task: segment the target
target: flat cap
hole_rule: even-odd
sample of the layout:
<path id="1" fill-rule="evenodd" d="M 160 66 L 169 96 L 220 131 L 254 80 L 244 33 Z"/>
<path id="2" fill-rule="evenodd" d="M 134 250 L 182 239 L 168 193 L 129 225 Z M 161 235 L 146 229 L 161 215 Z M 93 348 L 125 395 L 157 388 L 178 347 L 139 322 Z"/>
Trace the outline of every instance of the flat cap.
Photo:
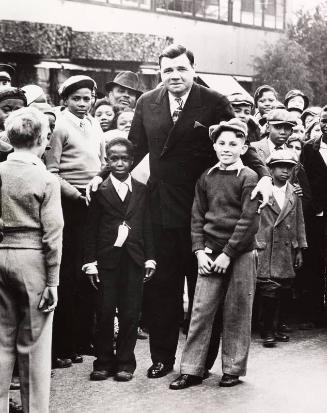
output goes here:
<path id="1" fill-rule="evenodd" d="M 15 70 L 13 66 L 6 64 L 0 64 L 0 79 L 6 79 L 10 81 L 15 72 Z"/>
<path id="2" fill-rule="evenodd" d="M 303 98 L 304 102 L 304 106 L 303 110 L 305 110 L 309 105 L 309 98 L 300 90 L 294 89 L 289 91 L 288 91 L 286 95 L 285 96 L 284 103 L 287 108 L 288 106 L 288 102 L 293 98 L 297 96 L 299 96 Z"/>
<path id="3" fill-rule="evenodd" d="M 88 88 L 92 91 L 94 88 L 98 88 L 96 83 L 91 77 L 83 75 L 75 75 L 77 76 L 72 76 L 65 80 L 58 90 L 59 95 L 64 98 L 65 98 L 75 91 L 81 88 Z"/>
<path id="4" fill-rule="evenodd" d="M 221 122 L 217 125 L 212 125 L 209 129 L 209 136 L 212 141 L 215 142 L 221 133 L 221 132 L 226 131 L 232 131 L 240 133 L 245 137 L 247 136 L 248 130 L 247 125 L 243 122 L 236 118 L 233 118 L 228 121 L 223 121 Z"/>
<path id="5" fill-rule="evenodd" d="M 271 124 L 289 124 L 293 126 L 297 124 L 296 123 L 294 116 L 289 112 L 285 109 L 272 109 L 267 115 L 267 122 Z"/>
<path id="6" fill-rule="evenodd" d="M 253 98 L 250 95 L 246 94 L 248 95 L 241 93 L 238 92 L 228 95 L 228 99 L 232 106 L 238 106 L 245 105 L 253 107 L 254 106 L 254 102 Z"/>
<path id="7" fill-rule="evenodd" d="M 277 150 L 273 151 L 269 157 L 267 158 L 266 163 L 269 166 L 276 164 L 288 164 L 295 165 L 299 162 L 297 160 L 296 155 L 293 150 L 287 149 L 280 149 L 282 150 Z"/>
<path id="8" fill-rule="evenodd" d="M 21 88 L 25 93 L 27 101 L 28 106 L 32 103 L 37 101 L 41 103 L 46 103 L 46 98 L 45 94 L 43 90 L 40 86 L 33 84 L 28 84 L 30 85 L 26 85 Z"/>
<path id="9" fill-rule="evenodd" d="M 9 86 L 0 90 L 0 101 L 2 101 L 6 99 L 19 99 L 23 101 L 24 102 L 24 106 L 27 106 L 27 100 L 25 94 L 25 93 L 22 89 L 14 87 L 9 87 Z"/>

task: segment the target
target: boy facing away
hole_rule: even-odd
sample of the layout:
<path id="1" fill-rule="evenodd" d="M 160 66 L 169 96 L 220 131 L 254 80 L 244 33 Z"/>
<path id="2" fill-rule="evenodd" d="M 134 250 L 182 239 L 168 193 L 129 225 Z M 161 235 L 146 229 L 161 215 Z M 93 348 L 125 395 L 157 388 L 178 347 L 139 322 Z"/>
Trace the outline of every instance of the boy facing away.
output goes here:
<path id="1" fill-rule="evenodd" d="M 97 290 L 97 312 L 98 320 L 95 338 L 95 348 L 96 358 L 90 379 L 94 381 L 104 380 L 111 376 L 117 381 L 128 381 L 132 379 L 136 364 L 134 352 L 141 309 L 144 273 L 146 279 L 150 279 L 154 272 L 155 266 L 150 215 L 148 210 L 147 191 L 146 186 L 131 177 L 130 172 L 133 162 L 133 144 L 125 138 L 115 138 L 106 145 L 106 154 L 110 175 L 103 183 L 92 199 L 86 229 L 85 251 L 86 253 L 84 269 L 91 283 Z M 113 346 L 114 328 L 114 318 L 117 307 L 119 318 L 119 330 L 115 354 Z"/>
<path id="2" fill-rule="evenodd" d="M 251 193 L 258 181 L 256 173 L 244 166 L 240 158 L 247 150 L 245 143 L 248 127 L 238 119 L 234 118 L 227 122 L 221 122 L 210 134 L 219 161 L 215 166 L 203 173 L 197 183 L 193 205 L 191 229 L 192 235 L 192 248 L 198 259 L 198 276 L 189 331 L 181 362 L 181 375 L 169 385 L 171 389 L 177 390 L 201 383 L 208 373 L 205 367 L 216 309 L 222 309 L 222 352 L 223 376 L 220 382 L 221 386 L 232 386 L 239 383 L 239 376 L 245 375 L 251 335 L 251 322 L 252 308 L 255 286 L 255 261 L 254 248 L 255 234 L 258 227 L 257 202 L 250 199 Z"/>

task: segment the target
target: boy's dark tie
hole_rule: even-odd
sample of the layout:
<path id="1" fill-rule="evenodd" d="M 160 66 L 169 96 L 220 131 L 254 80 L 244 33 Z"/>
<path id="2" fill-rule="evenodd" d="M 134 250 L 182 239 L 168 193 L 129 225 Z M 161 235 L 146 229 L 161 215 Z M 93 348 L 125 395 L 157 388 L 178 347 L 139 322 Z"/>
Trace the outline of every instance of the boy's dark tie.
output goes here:
<path id="1" fill-rule="evenodd" d="M 183 102 L 182 98 L 175 98 L 176 103 L 177 101 L 178 107 L 174 111 L 172 115 L 172 119 L 175 124 L 177 121 L 183 108 Z"/>

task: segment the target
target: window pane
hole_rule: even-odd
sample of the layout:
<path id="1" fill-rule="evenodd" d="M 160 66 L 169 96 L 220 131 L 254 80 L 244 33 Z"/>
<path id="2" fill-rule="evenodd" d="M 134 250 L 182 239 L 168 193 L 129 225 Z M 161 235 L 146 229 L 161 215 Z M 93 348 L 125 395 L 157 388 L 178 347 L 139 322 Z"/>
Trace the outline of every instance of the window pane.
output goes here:
<path id="1" fill-rule="evenodd" d="M 241 0 L 234 0 L 233 3 L 233 22 L 241 23 Z"/>
<path id="2" fill-rule="evenodd" d="M 284 27 L 284 0 L 277 0 L 276 3 L 276 28 L 281 29 L 285 28 Z"/>
<path id="3" fill-rule="evenodd" d="M 262 0 L 255 0 L 255 11 L 254 24 L 257 26 L 262 26 L 263 8 L 263 4 Z"/>
<path id="4" fill-rule="evenodd" d="M 228 21 L 228 10 L 229 12 L 228 0 L 219 0 L 219 20 L 226 21 Z"/>
<path id="5" fill-rule="evenodd" d="M 181 13 L 185 15 L 192 15 L 193 13 L 193 0 L 157 0 L 157 4 L 155 8 L 163 10 L 162 9 L 170 11 L 175 12 Z M 152 0 L 145 0 L 143 1 L 148 1 L 150 2 Z"/>

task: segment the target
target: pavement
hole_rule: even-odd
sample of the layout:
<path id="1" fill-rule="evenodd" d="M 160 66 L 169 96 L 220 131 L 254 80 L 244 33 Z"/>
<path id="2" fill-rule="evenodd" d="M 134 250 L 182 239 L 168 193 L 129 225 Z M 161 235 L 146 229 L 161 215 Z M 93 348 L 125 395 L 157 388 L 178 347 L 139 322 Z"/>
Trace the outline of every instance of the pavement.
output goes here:
<path id="1" fill-rule="evenodd" d="M 77 364 L 67 369 L 57 369 L 52 380 L 50 409 L 51 413 L 200 413 L 327 413 L 327 330 L 318 329 L 309 331 L 293 331 L 290 343 L 278 343 L 277 348 L 263 348 L 259 337 L 254 335 L 250 352 L 247 375 L 242 379 L 242 383 L 232 388 L 220 388 L 218 384 L 221 377 L 221 361 L 219 356 L 208 378 L 201 385 L 178 391 L 168 390 L 169 383 L 177 376 L 181 353 L 185 339 L 181 333 L 175 370 L 165 377 L 158 379 L 147 379 L 146 370 L 151 364 L 147 340 L 138 340 L 136 350 L 138 366 L 132 381 L 126 383 L 116 382 L 111 378 L 102 382 L 89 382 L 89 374 L 92 369 L 93 357 L 85 357 L 84 364 Z M 17 401 L 19 392 L 10 392 Z"/>

